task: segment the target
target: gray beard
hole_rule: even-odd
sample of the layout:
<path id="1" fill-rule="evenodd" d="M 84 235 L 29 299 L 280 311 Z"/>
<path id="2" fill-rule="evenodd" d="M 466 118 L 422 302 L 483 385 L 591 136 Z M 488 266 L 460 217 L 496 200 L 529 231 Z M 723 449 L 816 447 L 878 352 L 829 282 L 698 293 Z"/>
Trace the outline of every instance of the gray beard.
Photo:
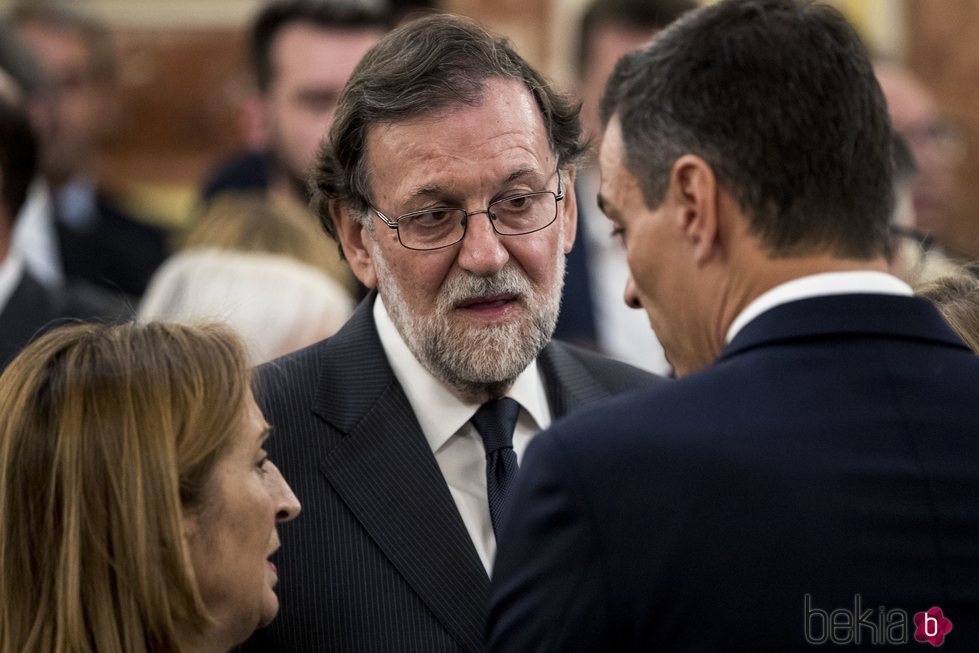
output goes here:
<path id="1" fill-rule="evenodd" d="M 509 264 L 493 277 L 482 277 L 463 271 L 452 274 L 446 280 L 437 296 L 435 315 L 422 316 L 415 313 L 404 298 L 399 282 L 393 275 L 375 243 L 373 249 L 379 289 L 390 317 L 413 355 L 434 376 L 452 389 L 465 401 L 479 403 L 504 395 L 521 372 L 532 363 L 550 340 L 558 317 L 565 264 L 564 248 L 559 243 L 556 282 L 550 292 L 537 296 L 527 278 L 515 264 Z M 465 328 L 447 318 L 457 304 L 469 298 L 497 294 L 514 294 L 524 310 L 519 317 L 498 325 Z"/>

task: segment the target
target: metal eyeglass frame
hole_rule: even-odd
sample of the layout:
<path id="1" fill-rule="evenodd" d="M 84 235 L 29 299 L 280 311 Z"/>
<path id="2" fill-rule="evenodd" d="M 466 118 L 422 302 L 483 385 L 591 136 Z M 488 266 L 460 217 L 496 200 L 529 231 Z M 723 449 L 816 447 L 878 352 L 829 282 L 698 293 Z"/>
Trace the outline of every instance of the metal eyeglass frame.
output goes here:
<path id="1" fill-rule="evenodd" d="M 467 231 L 469 218 L 474 215 L 485 214 L 489 216 L 492 229 L 499 236 L 519 236 L 526 235 L 540 231 L 550 226 L 556 221 L 558 212 L 558 203 L 565 198 L 565 191 L 562 187 L 562 176 L 557 169 L 558 183 L 558 191 L 538 191 L 505 197 L 490 203 L 486 209 L 470 212 L 458 207 L 439 207 L 439 209 L 461 211 L 464 215 L 462 219 L 463 230 L 459 239 L 450 243 L 429 248 L 412 247 L 405 244 L 401 237 L 399 226 L 400 221 L 430 212 L 435 209 L 415 211 L 403 214 L 393 220 L 389 218 L 371 203 L 367 205 L 387 227 L 397 231 L 399 243 L 407 249 L 415 251 L 432 251 L 456 245 L 464 239 Z M 554 215 L 548 223 L 528 231 L 516 233 L 500 233 L 497 229 L 495 223 L 496 217 L 490 210 L 494 205 L 502 202 L 515 200 L 527 197 L 539 196 L 550 193 L 555 199 L 555 210 Z"/>

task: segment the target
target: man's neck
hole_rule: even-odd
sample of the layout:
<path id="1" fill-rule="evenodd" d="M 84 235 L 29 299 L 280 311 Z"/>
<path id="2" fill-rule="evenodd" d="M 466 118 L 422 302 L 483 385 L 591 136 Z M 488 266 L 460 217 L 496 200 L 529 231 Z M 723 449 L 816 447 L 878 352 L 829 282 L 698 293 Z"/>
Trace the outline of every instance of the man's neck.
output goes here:
<path id="1" fill-rule="evenodd" d="M 888 273 L 887 263 L 882 257 L 867 260 L 859 259 L 846 259 L 826 254 L 820 254 L 803 257 L 768 259 L 754 273 L 741 278 L 736 277 L 723 303 L 715 321 L 714 336 L 718 354 L 726 341 L 726 335 L 732 323 L 751 302 L 770 290 L 795 279 L 825 273 L 866 271 Z"/>

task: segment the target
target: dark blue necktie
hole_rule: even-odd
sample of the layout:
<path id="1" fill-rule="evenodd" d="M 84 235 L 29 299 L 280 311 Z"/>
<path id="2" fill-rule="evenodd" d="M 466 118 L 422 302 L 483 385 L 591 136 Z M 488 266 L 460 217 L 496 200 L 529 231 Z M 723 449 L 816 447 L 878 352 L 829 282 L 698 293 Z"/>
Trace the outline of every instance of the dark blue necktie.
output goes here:
<path id="1" fill-rule="evenodd" d="M 517 457 L 513 449 L 512 438 L 520 407 L 516 401 L 510 398 L 492 399 L 481 406 L 471 420 L 482 437 L 486 454 L 487 490 L 489 507 L 494 533 L 497 533 L 506 507 L 506 501 L 510 487 L 518 469 Z"/>

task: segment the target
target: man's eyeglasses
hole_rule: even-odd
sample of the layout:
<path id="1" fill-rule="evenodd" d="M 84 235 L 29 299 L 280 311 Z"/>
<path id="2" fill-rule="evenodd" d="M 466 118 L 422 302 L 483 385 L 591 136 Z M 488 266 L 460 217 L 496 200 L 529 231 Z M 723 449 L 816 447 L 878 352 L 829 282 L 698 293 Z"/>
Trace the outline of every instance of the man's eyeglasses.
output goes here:
<path id="1" fill-rule="evenodd" d="M 372 205 L 368 205 L 388 227 L 397 230 L 399 241 L 404 247 L 414 250 L 432 250 L 451 246 L 463 240 L 470 216 L 486 213 L 494 230 L 498 235 L 507 236 L 524 235 L 539 231 L 551 225 L 557 218 L 557 203 L 565 198 L 565 194 L 561 187 L 561 178 L 558 172 L 558 190 L 527 193 L 507 197 L 493 202 L 484 210 L 469 212 L 460 208 L 440 207 L 407 213 L 392 220 Z"/>

